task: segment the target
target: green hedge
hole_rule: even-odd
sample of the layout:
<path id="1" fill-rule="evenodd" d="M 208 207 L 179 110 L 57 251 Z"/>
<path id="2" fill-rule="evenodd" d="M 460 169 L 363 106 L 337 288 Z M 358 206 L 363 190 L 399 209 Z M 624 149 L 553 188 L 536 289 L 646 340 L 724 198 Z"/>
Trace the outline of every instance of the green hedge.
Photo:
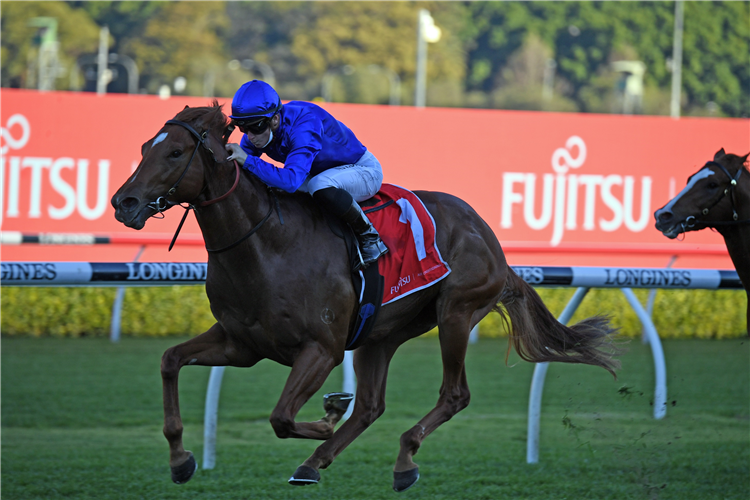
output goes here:
<path id="1" fill-rule="evenodd" d="M 64 337 L 105 336 L 109 334 L 112 304 L 117 290 L 113 288 L 37 288 L 3 287 L 0 294 L 0 329 L 4 335 L 56 336 Z M 728 338 L 746 335 L 746 315 L 747 299 L 744 291 L 674 290 L 659 290 L 656 297 L 654 319 L 655 325 L 662 338 Z M 122 317 L 121 330 L 123 335 L 144 336 L 195 335 L 207 330 L 214 322 L 203 286 L 177 286 L 173 287 L 126 288 Z M 620 291 L 613 289 L 591 289 L 572 320 L 576 321 L 597 314 L 609 315 L 625 336 L 635 337 L 641 334 L 641 324 Z M 558 316 L 574 292 L 572 288 L 539 288 L 539 293 L 552 313 Z M 498 314 L 492 313 L 480 323 L 480 335 L 486 337 L 505 336 Z M 636 295 L 645 305 L 649 290 L 635 290 Z"/>
<path id="2" fill-rule="evenodd" d="M 43 288 L 3 287 L 0 299 L 2 310 L 0 329 L 4 335 L 58 336 L 63 337 L 94 336 L 109 336 L 112 309 L 117 289 L 84 287 L 74 288 Z M 123 335 L 144 336 L 193 335 L 201 333 L 215 323 L 203 286 L 175 286 L 171 287 L 140 287 L 126 288 L 122 312 L 121 331 Z"/>
<path id="3" fill-rule="evenodd" d="M 658 290 L 654 305 L 653 321 L 661 338 L 735 338 L 747 335 L 746 319 L 747 297 L 743 290 Z M 594 315 L 608 315 L 614 325 L 620 328 L 623 335 L 630 337 L 641 336 L 642 328 L 637 316 L 628 303 L 623 293 L 618 289 L 591 289 L 570 322 L 573 323 Z M 575 291 L 573 288 L 536 288 L 546 305 L 555 316 L 559 316 Z M 480 323 L 480 336 L 495 336 L 504 335 L 499 315 L 492 313 Z M 649 290 L 633 290 L 637 297 L 644 306 L 647 302 Z"/>

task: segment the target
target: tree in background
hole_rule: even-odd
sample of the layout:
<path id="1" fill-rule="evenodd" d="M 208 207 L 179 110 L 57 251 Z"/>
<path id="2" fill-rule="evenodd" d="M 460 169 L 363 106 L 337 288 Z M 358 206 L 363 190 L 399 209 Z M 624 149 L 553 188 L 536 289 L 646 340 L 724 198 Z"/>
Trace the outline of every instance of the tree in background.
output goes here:
<path id="1" fill-rule="evenodd" d="M 73 8 L 83 11 L 100 26 L 108 26 L 112 39 L 111 52 L 121 52 L 123 47 L 121 42 L 141 35 L 146 24 L 162 7 L 162 3 L 147 1 L 143 2 L 131 1 L 72 1 L 67 3 Z M 91 51 L 96 52 L 96 47 Z"/>
<path id="2" fill-rule="evenodd" d="M 275 87 L 285 99 L 307 100 L 319 95 L 320 81 L 299 76 L 299 60 L 292 50 L 293 33 L 301 29 L 310 29 L 313 17 L 311 2 L 228 2 L 227 7 L 231 23 L 228 33 L 227 42 L 229 54 L 232 59 L 240 61 L 250 60 L 269 65 L 274 73 Z M 261 76 L 256 71 L 248 75 L 248 79 Z"/>
<path id="3" fill-rule="evenodd" d="M 149 21 L 153 17 L 161 10 L 162 6 L 160 2 L 104 1 L 74 1 L 68 3 L 73 7 L 87 13 L 100 26 L 106 26 L 110 33 L 110 41 L 109 52 L 135 59 L 135 55 L 127 50 L 126 46 L 130 40 L 141 37 Z M 149 85 L 152 76 L 138 60 L 139 79 L 138 86 L 138 92 L 146 92 L 149 87 L 154 89 L 155 85 Z M 90 51 L 90 55 L 95 55 L 97 51 L 97 46 Z"/>
<path id="4" fill-rule="evenodd" d="M 428 98 L 431 104 L 460 105 L 465 70 L 464 55 L 466 10 L 463 4 L 455 2 L 412 3 L 408 2 L 302 2 L 255 3 L 235 2 L 229 5 L 232 21 L 230 50 L 237 59 L 248 58 L 271 65 L 276 73 L 279 91 L 285 99 L 313 99 L 322 95 L 322 85 L 327 73 L 334 81 L 334 100 L 348 100 L 354 102 L 389 102 L 389 72 L 395 73 L 402 84 L 401 102 L 412 102 L 416 60 L 417 15 L 420 8 L 428 8 L 443 32 L 441 42 L 430 47 L 428 69 L 431 86 Z M 449 92 L 439 91 L 452 88 L 452 98 Z"/>
<path id="5" fill-rule="evenodd" d="M 643 113 L 669 114 L 674 2 L 187 2 L 22 2 L 2 1 L 2 86 L 27 87 L 29 60 L 34 57 L 34 28 L 27 24 L 32 17 L 49 16 L 59 19 L 60 61 L 70 74 L 79 55 L 97 53 L 99 26 L 109 26 L 113 51 L 134 58 L 140 70 L 140 90 L 153 93 L 179 76 L 187 78 L 186 94 L 230 96 L 244 81 L 261 75 L 240 63 L 250 61 L 269 65 L 275 74 L 275 84 L 284 99 L 313 99 L 321 96 L 324 77 L 333 73 L 332 100 L 381 103 L 388 102 L 387 72 L 394 72 L 401 79 L 401 103 L 411 104 L 414 90 L 417 10 L 428 8 L 444 36 L 429 48 L 428 105 L 618 113 L 614 61 L 635 60 L 645 63 Z M 685 2 L 682 79 L 682 114 L 750 117 L 750 2 Z M 56 89 L 68 89 L 68 78 L 57 78 Z M 342 67 L 350 65 L 347 76 Z"/>
<path id="6" fill-rule="evenodd" d="M 144 76 L 146 90 L 151 93 L 156 92 L 161 85 L 172 85 L 176 78 L 181 76 L 187 80 L 186 93 L 190 95 L 204 95 L 204 83 L 208 73 L 223 70 L 227 60 L 224 38 L 230 24 L 226 9 L 226 2 L 168 2 L 161 5 L 145 23 L 141 28 L 139 36 L 129 36 L 123 43 L 123 50 L 137 61 Z M 214 91 L 221 95 L 231 95 L 244 80 L 244 76 L 237 75 L 234 79 L 228 74 L 221 72 L 222 77 L 214 80 Z"/>
<path id="7" fill-rule="evenodd" d="M 379 102 L 388 102 L 388 78 L 375 70 L 382 68 L 384 72 L 395 72 L 403 84 L 401 102 L 412 102 L 416 70 L 417 22 L 419 9 L 425 8 L 429 10 L 442 32 L 440 43 L 430 45 L 428 53 L 428 101 L 433 105 L 460 105 L 465 69 L 461 36 L 465 19 L 463 6 L 454 2 L 370 2 L 337 4 L 317 0 L 313 5 L 313 18 L 310 26 L 299 26 L 293 34 L 292 51 L 300 61 L 299 75 L 321 81 L 327 72 L 345 81 L 347 76 L 338 71 L 346 65 L 357 70 L 351 75 L 348 95 L 378 95 L 372 86 L 378 84 L 381 90 Z M 455 94 L 453 98 L 444 90 L 452 85 Z"/>
<path id="8" fill-rule="evenodd" d="M 80 55 L 90 52 L 96 52 L 99 38 L 99 27 L 88 14 L 62 2 L 16 2 L 2 1 L 0 5 L 1 54 L 2 68 L 0 83 L 4 87 L 16 87 L 25 88 L 33 83 L 28 79 L 35 74 L 29 71 L 29 67 L 34 67 L 39 45 L 34 41 L 38 36 L 39 28 L 30 25 L 33 18 L 40 17 L 51 17 L 57 19 L 57 36 L 62 46 L 58 53 L 59 64 L 63 69 L 55 80 L 55 89 L 69 89 L 69 79 L 76 60 Z"/>
<path id="9" fill-rule="evenodd" d="M 611 68 L 612 61 L 627 59 L 639 60 L 646 64 L 644 106 L 646 113 L 667 114 L 671 84 L 671 73 L 668 63 L 672 54 L 674 11 L 674 2 L 476 2 L 467 4 L 475 27 L 474 45 L 467 56 L 467 89 L 470 96 L 481 93 L 485 100 L 474 98 L 478 105 L 515 108 L 525 102 L 523 109 L 544 109 L 540 91 L 536 103 L 508 98 L 523 91 L 528 81 L 514 81 L 508 70 L 511 58 L 523 49 L 532 35 L 552 49 L 556 65 L 555 92 L 571 100 L 580 112 L 612 112 L 615 77 Z M 685 114 L 705 114 L 706 103 L 716 102 L 717 114 L 750 117 L 750 2 L 685 2 L 683 61 L 683 101 Z"/>
<path id="10" fill-rule="evenodd" d="M 689 114 L 703 115 L 717 114 L 737 117 L 741 116 L 750 117 L 750 2 L 686 2 L 684 24 L 682 86 L 686 95 L 683 101 Z"/>
<path id="11" fill-rule="evenodd" d="M 569 83 L 562 78 L 555 79 L 556 64 L 554 60 L 552 47 L 544 42 L 534 32 L 527 34 L 521 46 L 511 54 L 497 79 L 497 88 L 491 92 L 484 94 L 485 103 L 490 102 L 493 107 L 508 109 L 559 111 L 575 111 L 579 108 L 576 103 L 565 96 L 570 93 L 571 87 Z"/>

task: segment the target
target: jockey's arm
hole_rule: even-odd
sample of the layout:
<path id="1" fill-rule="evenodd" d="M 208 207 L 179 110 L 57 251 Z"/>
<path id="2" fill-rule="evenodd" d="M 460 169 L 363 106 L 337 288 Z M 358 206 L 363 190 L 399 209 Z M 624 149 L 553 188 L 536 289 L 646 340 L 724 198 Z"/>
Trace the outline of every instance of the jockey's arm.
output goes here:
<path id="1" fill-rule="evenodd" d="M 304 182 L 310 172 L 314 160 L 321 148 L 321 143 L 319 130 L 320 124 L 316 127 L 313 120 L 307 119 L 296 125 L 291 134 L 291 149 L 284 161 L 284 168 L 280 168 L 259 158 L 261 152 L 254 148 L 246 136 L 243 136 L 239 146 L 235 144 L 227 144 L 227 150 L 231 149 L 232 153 L 231 157 L 240 161 L 242 156 L 235 149 L 240 149 L 245 156 L 243 167 L 253 173 L 269 186 L 279 188 L 291 193 L 295 192 Z"/>
<path id="2" fill-rule="evenodd" d="M 282 169 L 257 157 L 249 155 L 246 160 L 243 166 L 248 170 L 256 175 L 264 182 L 272 187 L 278 188 L 291 193 L 295 192 L 304 182 L 310 171 L 310 168 L 316 152 L 313 154 L 303 148 L 289 155 Z"/>

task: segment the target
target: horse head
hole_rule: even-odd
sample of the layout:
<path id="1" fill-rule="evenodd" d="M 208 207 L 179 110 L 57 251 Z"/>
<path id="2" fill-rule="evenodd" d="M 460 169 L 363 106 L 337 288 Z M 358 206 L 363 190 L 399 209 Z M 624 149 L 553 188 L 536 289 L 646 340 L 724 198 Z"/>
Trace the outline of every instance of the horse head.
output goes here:
<path id="1" fill-rule="evenodd" d="M 193 203 L 205 194 L 207 167 L 219 163 L 226 163 L 227 153 L 224 147 L 232 131 L 232 127 L 215 99 L 209 107 L 186 107 L 168 122 L 148 141 L 141 147 L 142 159 L 138 167 L 112 197 L 111 202 L 115 210 L 116 219 L 131 228 L 142 229 L 149 218 L 163 212 L 180 203 Z"/>
<path id="2" fill-rule="evenodd" d="M 654 212 L 656 229 L 672 240 L 684 232 L 722 225 L 727 225 L 738 221 L 737 207 L 742 206 L 736 201 L 741 195 L 741 181 L 745 192 L 750 192 L 750 174 L 745 166 L 749 154 L 742 156 L 725 153 L 723 148 L 715 154 L 713 161 L 709 161 L 699 170 L 688 178 L 686 187 L 664 206 Z"/>

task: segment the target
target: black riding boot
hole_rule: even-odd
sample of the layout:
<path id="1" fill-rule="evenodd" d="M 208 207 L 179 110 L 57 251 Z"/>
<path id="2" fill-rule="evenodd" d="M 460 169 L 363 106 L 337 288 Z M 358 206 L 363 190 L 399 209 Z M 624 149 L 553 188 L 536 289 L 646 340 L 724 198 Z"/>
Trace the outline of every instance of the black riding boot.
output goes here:
<path id="1" fill-rule="evenodd" d="M 330 187 L 316 191 L 312 197 L 322 206 L 331 213 L 337 216 L 349 225 L 353 230 L 357 237 L 364 267 L 374 262 L 381 256 L 389 251 L 380 238 L 378 233 L 358 204 L 346 190 L 334 187 Z"/>
<path id="2" fill-rule="evenodd" d="M 359 242 L 363 263 L 365 267 L 374 262 L 381 256 L 387 253 L 388 249 L 381 239 L 377 231 L 372 224 L 356 201 L 353 201 L 348 210 L 341 216 L 342 220 L 351 226 L 356 235 Z"/>

